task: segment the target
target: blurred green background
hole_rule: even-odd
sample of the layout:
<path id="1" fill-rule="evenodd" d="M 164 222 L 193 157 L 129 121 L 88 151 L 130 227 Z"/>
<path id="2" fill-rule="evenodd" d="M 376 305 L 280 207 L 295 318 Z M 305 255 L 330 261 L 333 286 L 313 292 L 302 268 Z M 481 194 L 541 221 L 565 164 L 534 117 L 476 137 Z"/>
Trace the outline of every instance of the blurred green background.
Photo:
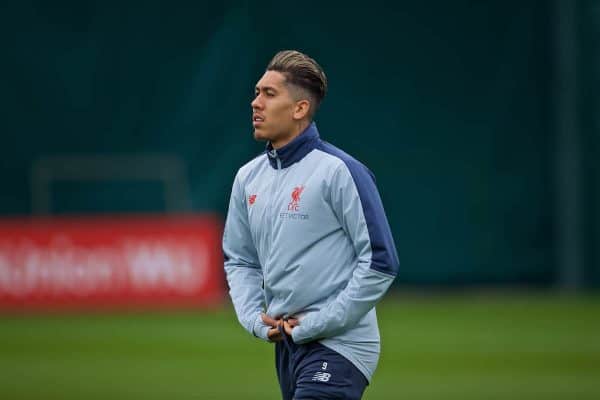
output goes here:
<path id="1" fill-rule="evenodd" d="M 0 167 L 0 216 L 157 212 L 215 212 L 224 217 L 234 172 L 264 147 L 251 138 L 250 104 L 254 85 L 277 50 L 292 48 L 304 51 L 321 63 L 329 77 L 330 91 L 316 119 L 322 136 L 367 164 L 376 176 L 400 255 L 401 269 L 394 288 L 380 309 L 383 344 L 382 362 L 366 398 L 462 399 L 565 398 L 600 398 L 599 302 L 596 294 L 600 281 L 600 2 L 595 0 L 516 1 L 322 2 L 283 3 L 264 1 L 106 3 L 93 1 L 15 2 L 0 5 L 0 27 L 3 56 L 0 65 L 0 133 L 4 144 Z M 226 304 L 219 310 L 168 314 L 8 315 L 0 316 L 0 398 L 278 398 L 270 348 L 245 335 Z"/>
<path id="2" fill-rule="evenodd" d="M 464 296 L 417 296 L 389 297 L 378 309 L 382 339 L 382 354 L 377 372 L 363 399 L 564 399 L 595 400 L 600 396 L 600 341 L 600 298 L 556 298 L 547 296 L 493 295 L 487 294 Z M 227 308 L 208 312 L 184 312 L 164 314 L 84 315 L 74 316 L 10 317 L 0 320 L 0 393 L 3 399 L 239 399 L 274 400 L 279 398 L 272 345 L 255 339 L 240 328 L 231 309 Z"/>

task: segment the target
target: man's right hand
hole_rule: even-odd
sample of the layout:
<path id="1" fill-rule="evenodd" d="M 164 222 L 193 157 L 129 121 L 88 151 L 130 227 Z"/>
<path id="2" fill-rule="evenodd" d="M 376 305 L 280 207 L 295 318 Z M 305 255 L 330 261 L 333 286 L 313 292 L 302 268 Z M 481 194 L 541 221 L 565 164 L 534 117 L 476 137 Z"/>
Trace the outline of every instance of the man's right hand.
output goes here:
<path id="1" fill-rule="evenodd" d="M 275 319 L 269 316 L 262 312 L 261 317 L 263 322 L 267 325 L 271 327 L 267 334 L 269 340 L 273 342 L 278 342 L 284 339 L 280 326 L 283 326 L 283 319 Z"/>

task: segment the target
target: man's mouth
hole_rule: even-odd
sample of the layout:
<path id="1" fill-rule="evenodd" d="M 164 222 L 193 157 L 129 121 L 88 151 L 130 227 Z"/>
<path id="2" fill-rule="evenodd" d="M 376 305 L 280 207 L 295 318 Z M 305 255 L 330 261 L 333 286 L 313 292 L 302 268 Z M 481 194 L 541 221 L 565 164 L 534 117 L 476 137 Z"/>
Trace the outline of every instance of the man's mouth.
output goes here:
<path id="1" fill-rule="evenodd" d="M 262 116 L 258 115 L 253 115 L 253 125 L 254 127 L 258 127 L 260 125 L 264 122 L 264 118 Z"/>

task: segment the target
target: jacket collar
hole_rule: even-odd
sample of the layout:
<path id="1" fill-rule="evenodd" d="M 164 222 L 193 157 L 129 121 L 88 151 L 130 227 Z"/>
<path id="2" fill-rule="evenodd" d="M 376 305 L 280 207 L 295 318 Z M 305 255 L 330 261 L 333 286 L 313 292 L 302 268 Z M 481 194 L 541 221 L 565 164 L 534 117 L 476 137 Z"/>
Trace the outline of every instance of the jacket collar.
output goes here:
<path id="1" fill-rule="evenodd" d="M 277 159 L 279 159 L 281 163 L 281 168 L 286 168 L 299 161 L 315 148 L 317 147 L 320 140 L 318 131 L 315 123 L 313 121 L 306 129 L 289 143 L 278 149 L 273 148 L 270 142 L 267 143 L 266 152 L 271 166 L 276 169 L 278 168 Z"/>

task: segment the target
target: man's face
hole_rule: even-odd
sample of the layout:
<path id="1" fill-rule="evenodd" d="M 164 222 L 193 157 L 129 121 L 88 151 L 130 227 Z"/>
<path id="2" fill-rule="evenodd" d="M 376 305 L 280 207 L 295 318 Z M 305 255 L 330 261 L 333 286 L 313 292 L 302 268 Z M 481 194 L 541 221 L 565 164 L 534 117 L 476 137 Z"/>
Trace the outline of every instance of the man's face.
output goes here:
<path id="1" fill-rule="evenodd" d="M 285 77 L 282 73 L 275 71 L 266 71 L 256 85 L 255 92 L 255 97 L 251 104 L 253 112 L 253 118 L 254 136 L 256 140 L 269 140 L 276 148 L 278 143 L 285 143 L 293 131 L 295 121 L 294 114 L 296 103 L 285 83 Z"/>

